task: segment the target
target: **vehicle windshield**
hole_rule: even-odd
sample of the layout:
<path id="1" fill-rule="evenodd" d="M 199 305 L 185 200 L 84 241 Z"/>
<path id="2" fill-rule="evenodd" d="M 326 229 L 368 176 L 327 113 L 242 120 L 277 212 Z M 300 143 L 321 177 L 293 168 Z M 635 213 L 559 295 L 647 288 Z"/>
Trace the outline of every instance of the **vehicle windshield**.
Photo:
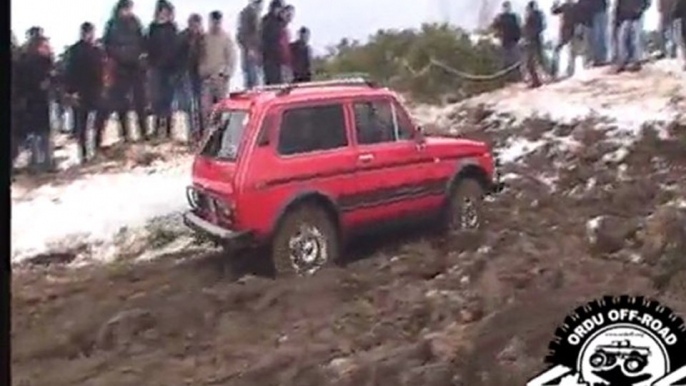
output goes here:
<path id="1" fill-rule="evenodd" d="M 238 154 L 239 146 L 242 139 L 245 127 L 248 121 L 249 115 L 248 111 L 244 110 L 229 110 L 219 112 L 213 117 L 210 129 L 210 135 L 201 152 L 202 156 L 228 161 L 236 161 Z"/>

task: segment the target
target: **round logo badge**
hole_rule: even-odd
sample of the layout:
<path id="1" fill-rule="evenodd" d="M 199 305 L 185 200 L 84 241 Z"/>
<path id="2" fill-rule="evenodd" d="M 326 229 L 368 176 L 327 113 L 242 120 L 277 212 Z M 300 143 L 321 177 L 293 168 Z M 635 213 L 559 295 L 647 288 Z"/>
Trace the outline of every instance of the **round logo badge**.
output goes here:
<path id="1" fill-rule="evenodd" d="M 599 299 L 576 309 L 555 332 L 555 337 L 549 347 L 549 354 L 545 360 L 550 368 L 529 382 L 528 386 L 578 385 L 597 386 L 686 386 L 686 326 L 683 320 L 667 308 L 652 300 L 639 297 L 622 296 Z"/>

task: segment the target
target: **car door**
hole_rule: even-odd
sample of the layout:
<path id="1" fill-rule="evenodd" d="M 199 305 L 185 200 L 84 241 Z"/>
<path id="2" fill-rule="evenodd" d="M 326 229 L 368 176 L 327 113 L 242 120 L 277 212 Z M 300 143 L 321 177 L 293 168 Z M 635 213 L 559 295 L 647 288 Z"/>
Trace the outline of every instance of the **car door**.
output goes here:
<path id="1" fill-rule="evenodd" d="M 352 212 L 351 221 L 357 223 L 376 222 L 414 214 L 424 211 L 426 207 L 426 167 L 431 161 L 424 147 L 413 138 L 413 126 L 401 113 L 403 111 L 394 99 L 389 97 L 380 97 L 352 101 L 348 107 L 354 129 L 355 144 L 357 152 L 356 165 L 357 193 L 344 202 L 344 207 L 348 212 Z"/>
<path id="2" fill-rule="evenodd" d="M 273 216 L 282 212 L 286 205 L 300 195 L 314 192 L 321 193 L 336 201 L 342 196 L 351 194 L 354 189 L 356 151 L 353 146 L 344 108 L 342 102 L 331 102 L 321 101 L 277 107 L 268 114 L 269 127 L 268 140 L 259 141 L 250 169 L 253 176 L 247 177 L 252 188 L 246 198 L 247 204 L 260 209 L 255 212 L 257 216 Z"/>

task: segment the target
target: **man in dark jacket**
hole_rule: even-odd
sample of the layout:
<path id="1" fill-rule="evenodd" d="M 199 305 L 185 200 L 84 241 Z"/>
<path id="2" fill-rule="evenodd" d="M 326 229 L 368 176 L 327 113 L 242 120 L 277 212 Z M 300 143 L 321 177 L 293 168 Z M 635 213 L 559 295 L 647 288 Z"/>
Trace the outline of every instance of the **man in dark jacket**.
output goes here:
<path id="1" fill-rule="evenodd" d="M 263 17 L 261 24 L 261 42 L 262 58 L 265 82 L 267 85 L 278 84 L 282 83 L 282 76 L 280 62 L 280 51 L 279 47 L 282 28 L 281 13 L 284 6 L 282 0 L 272 0 L 269 6 L 268 14 Z"/>
<path id="2" fill-rule="evenodd" d="M 250 0 L 248 5 L 243 9 L 239 15 L 239 24 L 237 36 L 237 40 L 241 50 L 242 67 L 246 89 L 250 89 L 258 84 L 258 76 L 260 57 L 260 16 L 262 5 L 262 0 Z"/>
<path id="3" fill-rule="evenodd" d="M 543 50 L 542 34 L 545 28 L 544 15 L 538 8 L 535 1 L 530 1 L 527 5 L 523 31 L 526 45 L 526 71 L 530 78 L 530 87 L 537 88 L 541 86 L 541 83 L 537 68 L 539 66 L 546 67 Z"/>
<path id="4" fill-rule="evenodd" d="M 560 52 L 567 46 L 569 52 L 566 73 L 566 77 L 571 77 L 575 71 L 575 62 L 578 55 L 578 39 L 576 31 L 579 27 L 580 19 L 579 11 L 580 11 L 579 5 L 573 0 L 565 0 L 564 3 L 555 2 L 551 10 L 552 15 L 560 15 L 560 30 L 558 43 L 555 45 L 551 67 L 552 76 L 558 76 Z"/>
<path id="5" fill-rule="evenodd" d="M 677 58 L 678 37 L 677 24 L 673 17 L 672 13 L 676 7 L 677 1 L 675 0 L 658 0 L 659 26 L 659 44 L 662 57 Z"/>
<path id="6" fill-rule="evenodd" d="M 615 7 L 615 19 L 619 24 L 618 49 L 619 58 L 616 71 L 619 72 L 626 70 L 638 71 L 641 67 L 640 63 L 641 41 L 641 20 L 645 12 L 649 6 L 649 0 L 617 0 Z"/>
<path id="7" fill-rule="evenodd" d="M 19 59 L 16 67 L 15 78 L 16 95 L 20 103 L 19 113 L 22 117 L 20 121 L 22 125 L 20 129 L 28 136 L 31 146 L 31 170 L 36 171 L 49 171 L 52 167 L 52 155 L 50 117 L 49 94 L 53 62 L 51 49 L 46 38 L 39 36 L 32 39 Z"/>
<path id="8" fill-rule="evenodd" d="M 66 68 L 66 88 L 74 104 L 75 133 L 79 147 L 80 162 L 84 163 L 88 160 L 87 141 L 87 126 L 89 115 L 98 112 L 101 108 L 101 97 L 103 90 L 103 51 L 95 45 L 95 27 L 90 23 L 86 22 L 81 25 L 81 40 L 69 48 L 69 55 Z M 104 120 L 96 116 L 95 139 L 95 151 L 101 146 L 102 134 L 104 127 Z"/>
<path id="9" fill-rule="evenodd" d="M 202 123 L 200 105 L 200 101 L 202 90 L 202 80 L 199 74 L 199 70 L 200 56 L 202 55 L 204 34 L 202 24 L 202 17 L 197 14 L 192 14 L 188 20 L 188 27 L 180 34 L 179 39 L 178 62 L 179 60 L 179 78 L 177 84 L 177 100 L 179 109 L 187 114 L 188 119 L 187 123 L 188 133 L 188 138 L 192 142 L 202 137 Z"/>
<path id="10" fill-rule="evenodd" d="M 298 33 L 298 40 L 290 44 L 293 66 L 293 77 L 295 83 L 304 82 L 310 82 L 312 78 L 311 67 L 311 49 L 309 45 L 310 33 L 309 29 L 306 27 L 301 27 Z"/>
<path id="11" fill-rule="evenodd" d="M 148 132 L 147 121 L 145 112 L 146 108 L 145 70 L 142 61 L 145 51 L 145 40 L 141 23 L 133 13 L 133 2 L 129 0 L 118 0 L 112 18 L 108 21 L 103 38 L 103 43 L 107 54 L 112 62 L 113 82 L 111 90 L 111 101 L 120 121 L 123 140 L 128 143 L 131 132 L 127 116 L 130 106 L 128 95 L 132 96 L 134 108 L 136 112 L 140 134 L 144 139 L 148 140 Z"/>
<path id="12" fill-rule="evenodd" d="M 509 68 L 520 62 L 520 57 L 518 44 L 521 38 L 521 29 L 518 17 L 513 13 L 510 1 L 505 1 L 502 7 L 502 11 L 495 20 L 492 26 L 501 42 L 502 53 L 503 57 L 503 69 Z M 512 81 L 520 81 L 520 72 L 515 70 L 509 78 Z"/>
<path id="13" fill-rule="evenodd" d="M 173 7 L 167 0 L 158 0 L 155 11 L 155 20 L 150 24 L 146 41 L 147 42 L 148 64 L 150 68 L 150 75 L 153 113 L 155 117 L 154 132 L 156 136 L 160 135 L 160 127 L 162 127 L 164 136 L 171 139 L 172 133 L 172 108 L 175 78 L 178 70 L 178 46 L 177 37 L 178 31 L 173 19 Z"/>

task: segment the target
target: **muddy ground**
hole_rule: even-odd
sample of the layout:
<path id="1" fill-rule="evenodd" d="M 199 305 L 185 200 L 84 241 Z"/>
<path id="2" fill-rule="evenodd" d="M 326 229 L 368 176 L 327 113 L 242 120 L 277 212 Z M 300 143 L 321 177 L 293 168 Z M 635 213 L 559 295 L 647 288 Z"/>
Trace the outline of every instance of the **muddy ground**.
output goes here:
<path id="1" fill-rule="evenodd" d="M 510 187 L 488 203 L 488 226 L 484 235 L 441 235 L 410 229 L 398 234 L 360 240 L 348 251 L 348 267 L 327 269 L 311 279 L 267 279 L 245 272 L 247 255 L 233 263 L 217 252 L 199 247 L 146 263 L 118 263 L 74 269 L 57 264 L 15 266 L 12 287 L 12 365 L 14 385 L 335 385 L 521 385 L 544 367 L 543 358 L 556 327 L 574 307 L 604 294 L 639 294 L 656 298 L 686 316 L 686 213 L 679 199 L 686 197 L 686 142 L 682 136 L 663 141 L 649 131 L 624 157 L 606 158 L 619 148 L 588 120 L 567 126 L 535 119 L 509 128 L 487 110 L 452 112 L 451 120 L 465 129 L 464 135 L 486 139 L 497 147 L 518 134 L 534 140 L 544 134 L 571 135 L 584 145 L 570 150 L 548 144 L 517 162 L 503 166 Z M 595 218 L 600 226 L 589 229 L 588 222 Z"/>

